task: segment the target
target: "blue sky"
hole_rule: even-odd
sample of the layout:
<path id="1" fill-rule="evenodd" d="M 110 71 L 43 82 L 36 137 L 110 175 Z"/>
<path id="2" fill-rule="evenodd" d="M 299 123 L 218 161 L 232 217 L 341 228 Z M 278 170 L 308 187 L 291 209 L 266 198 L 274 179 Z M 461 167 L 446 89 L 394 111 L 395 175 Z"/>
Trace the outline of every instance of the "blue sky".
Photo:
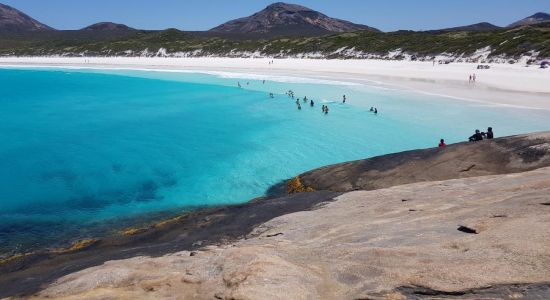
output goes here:
<path id="1" fill-rule="evenodd" d="M 0 2 L 17 8 L 44 23 L 58 29 L 78 29 L 99 21 L 111 21 L 142 29 L 163 29 L 172 27 L 184 30 L 205 30 L 235 18 L 249 15 L 276 1 L 254 0 L 95 0 L 90 1 L 70 0 L 0 0 Z M 322 12 L 332 17 L 340 18 L 390 31 L 401 29 L 422 30 L 443 28 L 470 24 L 484 21 L 503 26 L 540 11 L 550 12 L 550 0 L 297 0 L 285 2 L 300 4 Z"/>

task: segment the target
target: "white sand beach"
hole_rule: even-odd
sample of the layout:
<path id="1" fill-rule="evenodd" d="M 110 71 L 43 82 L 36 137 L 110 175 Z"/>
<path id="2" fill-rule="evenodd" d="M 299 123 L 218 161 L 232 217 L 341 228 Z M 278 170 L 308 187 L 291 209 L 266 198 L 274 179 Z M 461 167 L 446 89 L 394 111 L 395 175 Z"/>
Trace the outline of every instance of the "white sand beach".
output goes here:
<path id="1" fill-rule="evenodd" d="M 477 70 L 477 64 L 465 63 L 437 64 L 426 62 L 376 60 L 328 60 L 306 59 L 275 59 L 273 64 L 269 64 L 270 58 L 215 58 L 211 57 L 193 58 L 136 57 L 0 57 L 0 66 L 40 66 L 59 67 L 151 69 L 203 71 L 220 71 L 273 76 L 293 76 L 363 83 L 373 83 L 403 88 L 431 94 L 448 96 L 457 99 L 536 109 L 550 109 L 550 69 L 541 69 L 535 65 L 528 67 L 522 64 L 490 64 L 490 69 Z M 469 74 L 476 74 L 477 79 L 475 84 L 468 83 Z"/>

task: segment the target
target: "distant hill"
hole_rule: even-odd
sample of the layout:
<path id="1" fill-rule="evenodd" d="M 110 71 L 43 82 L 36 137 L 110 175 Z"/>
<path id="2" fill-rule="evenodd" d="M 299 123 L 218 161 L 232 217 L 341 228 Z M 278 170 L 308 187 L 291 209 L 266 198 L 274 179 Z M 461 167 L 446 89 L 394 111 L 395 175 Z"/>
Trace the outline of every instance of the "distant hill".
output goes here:
<path id="1" fill-rule="evenodd" d="M 0 32 L 21 32 L 44 31 L 50 31 L 54 29 L 46 25 L 41 23 L 20 11 L 14 8 L 0 3 Z"/>
<path id="2" fill-rule="evenodd" d="M 533 15 L 513 23 L 508 26 L 509 27 L 514 27 L 526 25 L 530 25 L 542 23 L 546 22 L 550 22 L 550 14 L 542 12 L 540 12 Z"/>
<path id="3" fill-rule="evenodd" d="M 252 34 L 288 35 L 313 35 L 320 34 L 349 32 L 363 30 L 378 31 L 380 30 L 364 25 L 356 24 L 348 21 L 332 18 L 313 10 L 303 6 L 278 2 L 268 6 L 263 10 L 250 16 L 230 21 L 211 29 L 210 32 L 227 33 Z"/>
<path id="4" fill-rule="evenodd" d="M 136 31 L 136 29 L 127 26 L 123 24 L 119 24 L 110 22 L 101 22 L 86 27 L 79 30 L 84 31 Z"/>
<path id="5" fill-rule="evenodd" d="M 495 25 L 487 22 L 483 22 L 481 23 L 480 23 L 464 26 L 448 28 L 438 30 L 434 30 L 432 31 L 447 32 L 455 32 L 460 31 L 475 32 L 479 32 L 497 30 L 502 28 L 500 27 Z"/>

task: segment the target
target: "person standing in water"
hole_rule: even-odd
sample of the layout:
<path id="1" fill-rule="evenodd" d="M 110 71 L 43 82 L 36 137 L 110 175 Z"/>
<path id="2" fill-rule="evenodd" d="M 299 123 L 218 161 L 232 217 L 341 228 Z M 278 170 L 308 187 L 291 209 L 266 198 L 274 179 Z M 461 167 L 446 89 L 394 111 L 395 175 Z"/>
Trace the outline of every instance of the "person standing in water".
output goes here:
<path id="1" fill-rule="evenodd" d="M 378 113 L 378 112 L 377 108 L 374 108 L 374 114 L 377 115 Z"/>
<path id="2" fill-rule="evenodd" d="M 343 102 L 341 102 L 345 104 L 346 102 L 346 95 L 343 95 Z"/>
<path id="3" fill-rule="evenodd" d="M 440 142 L 438 146 L 440 148 L 444 148 L 446 147 L 446 143 L 445 143 L 444 139 L 440 139 Z"/>
<path id="4" fill-rule="evenodd" d="M 313 107 L 314 107 L 314 101 L 312 100 L 310 100 L 310 106 Z"/>

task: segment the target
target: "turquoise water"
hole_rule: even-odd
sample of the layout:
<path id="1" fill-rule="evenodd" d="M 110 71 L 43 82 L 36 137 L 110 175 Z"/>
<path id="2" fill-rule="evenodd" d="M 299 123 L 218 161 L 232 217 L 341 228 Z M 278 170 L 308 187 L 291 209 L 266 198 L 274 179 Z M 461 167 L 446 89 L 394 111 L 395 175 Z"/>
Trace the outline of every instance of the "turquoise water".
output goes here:
<path id="1" fill-rule="evenodd" d="M 239 203 L 264 194 L 270 186 L 304 171 L 329 164 L 410 149 L 435 146 L 442 137 L 449 142 L 463 141 L 476 128 L 494 127 L 497 136 L 550 129 L 548 111 L 490 106 L 362 85 L 351 85 L 280 78 L 265 81 L 223 77 L 206 74 L 177 73 L 119 70 L 104 71 L 57 69 L 0 69 L 0 247 L 0 252 L 23 251 L 117 229 L 124 219 L 124 226 L 140 220 L 141 216 L 211 205 Z M 317 101 L 314 108 L 302 103 L 302 110 L 284 93 L 290 88 L 300 97 L 307 96 Z M 324 103 L 330 105 L 330 114 L 322 115 L 320 106 Z M 377 117 L 367 111 L 372 106 L 378 107 L 380 113 Z M 348 97 L 347 105 L 340 104 L 343 93 Z M 268 92 L 276 93 L 274 99 L 268 98 Z M 236 87 L 238 80 L 244 88 Z"/>

